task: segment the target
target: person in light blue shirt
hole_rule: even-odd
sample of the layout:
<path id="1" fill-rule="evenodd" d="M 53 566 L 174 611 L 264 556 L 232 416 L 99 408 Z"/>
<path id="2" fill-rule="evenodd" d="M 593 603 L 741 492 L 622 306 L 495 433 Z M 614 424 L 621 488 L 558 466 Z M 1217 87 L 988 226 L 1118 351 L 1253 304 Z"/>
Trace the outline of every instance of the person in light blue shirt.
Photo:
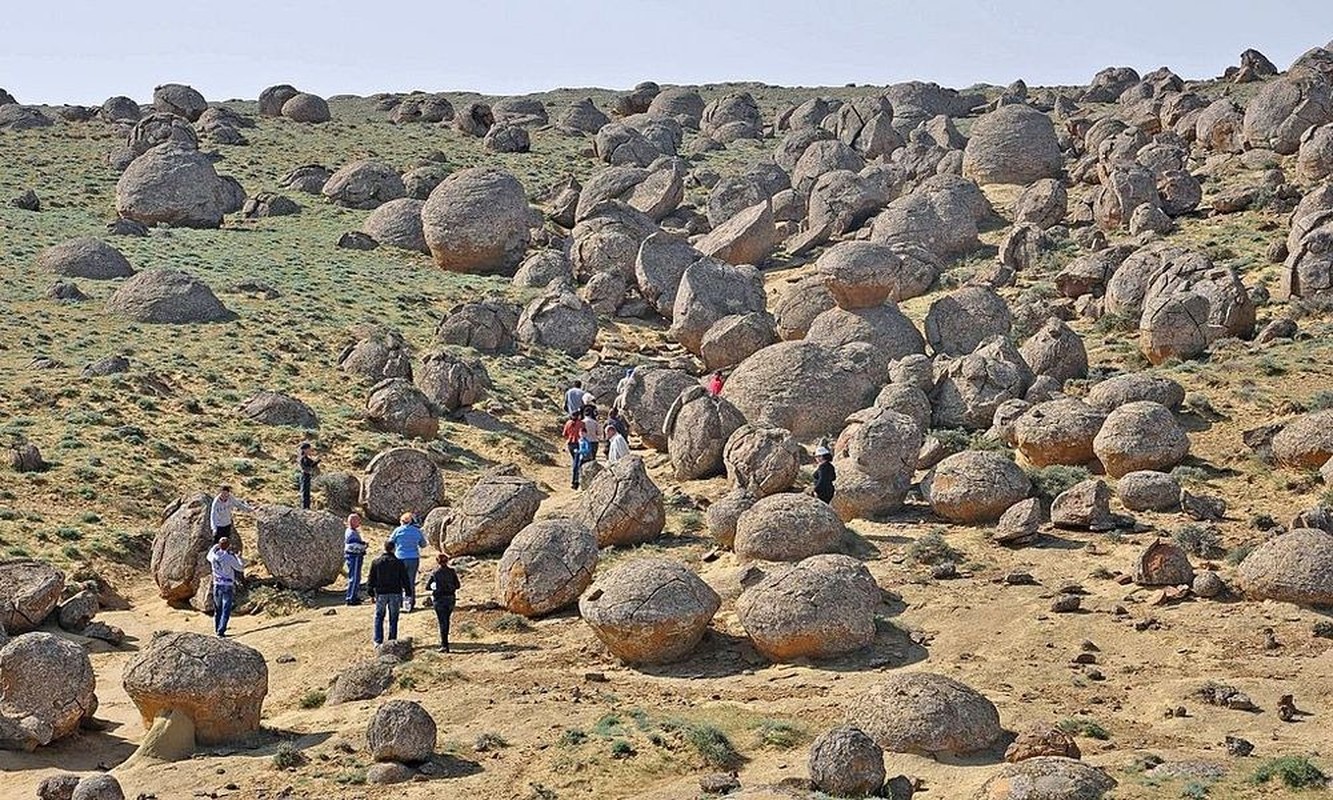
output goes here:
<path id="1" fill-rule="evenodd" d="M 344 553 L 348 574 L 348 584 L 345 597 L 345 603 L 350 606 L 359 605 L 361 601 L 359 592 L 361 584 L 361 576 L 364 557 L 367 551 L 367 545 L 360 534 L 361 519 L 358 514 L 353 513 L 348 516 L 345 537 Z"/>
<path id="2" fill-rule="evenodd" d="M 415 597 L 415 584 L 419 567 L 421 549 L 428 544 L 422 532 L 416 523 L 415 513 L 405 512 L 400 518 L 400 526 L 393 531 L 388 540 L 393 543 L 395 557 L 402 561 L 408 573 L 409 581 L 403 610 L 408 613 L 414 611 Z"/>

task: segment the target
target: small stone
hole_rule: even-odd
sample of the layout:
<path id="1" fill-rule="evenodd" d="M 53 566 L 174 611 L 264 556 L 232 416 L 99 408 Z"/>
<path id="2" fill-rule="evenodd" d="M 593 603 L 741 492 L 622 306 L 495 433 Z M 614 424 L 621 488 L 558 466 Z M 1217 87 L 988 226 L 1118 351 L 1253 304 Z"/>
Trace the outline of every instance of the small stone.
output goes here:
<path id="1" fill-rule="evenodd" d="M 1200 570 L 1195 576 L 1191 586 L 1193 592 L 1196 596 L 1204 598 L 1213 598 L 1222 594 L 1226 587 L 1221 577 L 1215 572 L 1207 570 Z"/>
<path id="2" fill-rule="evenodd" d="M 1014 571 L 1005 575 L 1003 580 L 1006 585 L 1037 585 L 1037 581 L 1030 573 L 1022 571 Z"/>
<path id="3" fill-rule="evenodd" d="M 932 566 L 931 573 L 933 578 L 939 580 L 951 579 L 958 577 L 957 566 L 951 560 Z"/>
<path id="4" fill-rule="evenodd" d="M 1284 722 L 1291 722 L 1297 717 L 1298 712 L 1294 704 L 1294 695 L 1287 694 L 1280 697 L 1277 704 L 1277 711 L 1279 719 Z"/>
<path id="5" fill-rule="evenodd" d="M 342 234 L 335 245 L 340 248 L 367 251 L 376 249 L 380 245 L 377 241 L 368 235 L 360 232 L 353 231 Z"/>
<path id="6" fill-rule="evenodd" d="M 402 783 L 412 780 L 414 772 L 411 768 L 403 764 L 394 762 L 372 764 L 367 770 L 366 779 L 368 783 L 378 785 L 386 785 Z"/>
<path id="7" fill-rule="evenodd" d="M 1080 610 L 1081 606 L 1081 596 L 1067 593 L 1057 596 L 1050 606 L 1050 610 L 1055 613 L 1070 613 Z"/>
<path id="8" fill-rule="evenodd" d="M 1249 741 L 1243 738 L 1237 736 L 1227 735 L 1225 738 L 1225 746 L 1229 755 L 1237 757 L 1243 757 L 1248 756 L 1254 751 L 1254 745 Z"/>
<path id="9" fill-rule="evenodd" d="M 1083 665 L 1097 664 L 1097 657 L 1094 653 L 1088 652 L 1083 652 L 1076 655 L 1071 663 Z"/>
<path id="10" fill-rule="evenodd" d="M 734 773 L 713 773 L 699 777 L 699 788 L 705 795 L 724 795 L 741 790 L 741 783 Z"/>

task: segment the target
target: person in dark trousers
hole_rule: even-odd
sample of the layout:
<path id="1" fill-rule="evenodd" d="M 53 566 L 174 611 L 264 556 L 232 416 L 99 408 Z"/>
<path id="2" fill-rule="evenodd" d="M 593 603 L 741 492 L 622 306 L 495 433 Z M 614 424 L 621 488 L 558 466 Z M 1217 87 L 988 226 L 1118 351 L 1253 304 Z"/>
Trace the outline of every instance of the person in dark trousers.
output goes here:
<path id="1" fill-rule="evenodd" d="M 572 415 L 581 411 L 584 404 L 583 398 L 585 393 L 581 381 L 576 380 L 566 392 L 564 398 L 566 414 Z"/>
<path id="2" fill-rule="evenodd" d="M 449 639 L 450 618 L 456 604 L 456 595 L 461 585 L 456 571 L 451 567 L 449 554 L 441 552 L 437 557 L 438 567 L 428 579 L 427 588 L 432 593 L 432 601 L 437 619 L 441 639 L 440 652 L 450 653 Z"/>
<path id="3" fill-rule="evenodd" d="M 406 568 L 394 554 L 395 547 L 393 540 L 386 540 L 383 553 L 372 562 L 367 579 L 367 589 L 375 602 L 373 642 L 378 647 L 385 641 L 384 626 L 386 615 L 388 619 L 388 641 L 396 640 L 398 623 L 404 595 L 408 591 L 409 581 Z"/>
<path id="4" fill-rule="evenodd" d="M 563 433 L 571 459 L 572 466 L 571 479 L 571 489 L 579 489 L 579 478 L 582 459 L 580 452 L 580 446 L 583 430 L 581 410 L 572 411 L 563 428 Z"/>
<path id="5" fill-rule="evenodd" d="M 820 446 L 816 451 L 816 458 L 818 465 L 814 474 L 813 492 L 817 498 L 826 503 L 831 503 L 835 493 L 836 471 L 832 463 L 832 452 L 825 446 Z"/>
<path id="6" fill-rule="evenodd" d="M 367 550 L 367 546 L 360 533 L 361 519 L 358 514 L 353 513 L 348 516 L 345 537 L 344 553 L 348 574 L 348 583 L 345 599 L 346 604 L 350 606 L 361 604 L 359 595 L 364 557 Z"/>
<path id="7" fill-rule="evenodd" d="M 305 442 L 300 445 L 298 459 L 301 502 L 302 509 L 309 510 L 311 505 L 311 484 L 319 466 L 319 461 L 314 458 L 314 448 L 309 442 Z"/>

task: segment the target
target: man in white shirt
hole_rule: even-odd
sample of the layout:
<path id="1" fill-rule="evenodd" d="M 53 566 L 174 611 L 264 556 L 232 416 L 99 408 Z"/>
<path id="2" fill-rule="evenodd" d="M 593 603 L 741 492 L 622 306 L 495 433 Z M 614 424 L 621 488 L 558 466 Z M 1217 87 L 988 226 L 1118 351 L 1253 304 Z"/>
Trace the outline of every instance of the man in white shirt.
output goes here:
<path id="1" fill-rule="evenodd" d="M 604 429 L 607 441 L 608 464 L 614 464 L 629 454 L 629 444 L 618 428 L 612 424 L 607 424 Z"/>
<path id="2" fill-rule="evenodd" d="M 233 512 L 237 510 L 248 512 L 253 512 L 253 507 L 245 501 L 233 495 L 229 485 L 221 485 L 210 509 L 210 522 L 215 543 L 224 537 L 234 538 L 235 534 L 233 518 Z"/>
<path id="3" fill-rule="evenodd" d="M 243 564 L 240 558 L 230 551 L 230 540 L 225 536 L 220 538 L 207 554 L 207 560 L 211 568 L 213 587 L 215 633 L 219 637 L 225 637 L 234 602 L 235 582 L 242 576 Z"/>

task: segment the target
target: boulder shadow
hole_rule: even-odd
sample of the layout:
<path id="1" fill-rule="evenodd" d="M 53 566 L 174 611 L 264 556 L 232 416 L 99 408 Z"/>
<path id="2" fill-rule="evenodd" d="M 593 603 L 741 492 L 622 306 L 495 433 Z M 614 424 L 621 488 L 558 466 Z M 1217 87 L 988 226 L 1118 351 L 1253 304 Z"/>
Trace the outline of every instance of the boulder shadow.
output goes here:
<path id="1" fill-rule="evenodd" d="M 913 640 L 908 632 L 886 620 L 877 618 L 875 637 L 871 644 L 857 652 L 834 658 L 811 662 L 812 666 L 835 672 L 856 672 L 878 669 L 896 669 L 924 661 L 929 655 L 927 648 Z"/>
<path id="2" fill-rule="evenodd" d="M 519 644 L 503 642 L 450 642 L 450 654 L 484 653 L 501 654 L 536 651 L 541 649 L 538 645 Z"/>
<path id="3" fill-rule="evenodd" d="M 641 674 L 656 677 L 694 679 L 734 677 L 745 671 L 767 663 L 767 659 L 757 652 L 748 638 L 710 628 L 701 643 L 687 659 L 663 665 L 636 665 L 635 670 Z"/>
<path id="4" fill-rule="evenodd" d="M 418 768 L 416 779 L 428 781 L 456 779 L 477 775 L 484 771 L 480 763 L 449 754 L 436 754 L 427 762 Z"/>
<path id="5" fill-rule="evenodd" d="M 104 731 L 81 731 L 75 735 L 66 737 L 30 753 L 0 749 L 0 774 L 27 770 L 50 769 L 78 772 L 108 771 L 128 758 L 138 747 L 125 738 Z M 98 724 L 113 727 L 121 727 L 99 719 Z"/>

